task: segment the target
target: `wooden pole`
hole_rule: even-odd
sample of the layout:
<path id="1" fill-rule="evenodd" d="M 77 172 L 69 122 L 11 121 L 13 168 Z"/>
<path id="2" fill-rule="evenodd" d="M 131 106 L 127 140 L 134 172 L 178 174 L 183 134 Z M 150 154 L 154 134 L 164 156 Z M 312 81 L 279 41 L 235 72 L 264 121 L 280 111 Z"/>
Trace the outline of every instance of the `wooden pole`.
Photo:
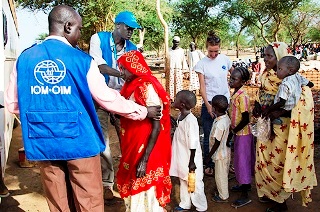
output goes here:
<path id="1" fill-rule="evenodd" d="M 165 84 L 166 90 L 169 94 L 169 82 L 170 66 L 169 49 L 168 45 L 169 41 L 169 34 L 168 25 L 164 19 L 161 13 L 160 6 L 160 0 L 157 0 L 156 3 L 157 4 L 156 7 L 157 15 L 161 23 L 164 28 L 164 59 L 165 65 L 164 63 L 165 77 L 166 82 Z"/>

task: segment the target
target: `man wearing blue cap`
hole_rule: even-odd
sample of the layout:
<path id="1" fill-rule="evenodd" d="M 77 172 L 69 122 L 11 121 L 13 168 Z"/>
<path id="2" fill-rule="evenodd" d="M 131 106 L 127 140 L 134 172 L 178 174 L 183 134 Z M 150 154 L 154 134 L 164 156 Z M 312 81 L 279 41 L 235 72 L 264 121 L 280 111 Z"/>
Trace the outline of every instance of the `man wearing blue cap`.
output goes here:
<path id="1" fill-rule="evenodd" d="M 124 83 L 117 64 L 117 59 L 126 52 L 132 50 L 137 50 L 137 47 L 130 40 L 132 36 L 134 29 L 141 29 L 141 27 L 138 23 L 133 13 L 128 11 L 121 11 L 115 18 L 115 26 L 113 32 L 107 32 L 103 31 L 92 35 L 90 42 L 90 48 L 89 53 L 97 63 L 101 73 L 105 76 L 106 81 L 109 87 L 120 91 Z M 102 166 L 102 175 L 104 190 L 104 197 L 107 201 L 113 199 L 113 194 L 112 189 L 114 182 L 114 172 L 112 158 L 110 150 L 108 132 L 107 123 L 110 114 L 110 121 L 115 126 L 119 140 L 120 142 L 120 122 L 118 118 L 97 106 L 97 112 L 104 135 L 106 145 L 106 149 L 103 153 L 101 162 Z"/>

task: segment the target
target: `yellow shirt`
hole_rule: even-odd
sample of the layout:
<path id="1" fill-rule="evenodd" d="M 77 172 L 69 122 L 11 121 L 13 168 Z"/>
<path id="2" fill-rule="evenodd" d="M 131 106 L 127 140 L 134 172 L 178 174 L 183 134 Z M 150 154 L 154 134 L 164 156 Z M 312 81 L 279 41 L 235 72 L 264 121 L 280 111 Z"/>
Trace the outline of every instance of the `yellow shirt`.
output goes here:
<path id="1" fill-rule="evenodd" d="M 242 86 L 236 93 L 231 96 L 230 104 L 229 109 L 229 114 L 231 121 L 231 128 L 234 129 L 240 122 L 242 118 L 242 113 L 247 112 L 249 112 L 250 106 L 250 99 L 246 92 L 244 90 Z M 237 135 L 246 135 L 251 134 L 251 130 L 248 124 L 243 129 L 237 132 Z"/>

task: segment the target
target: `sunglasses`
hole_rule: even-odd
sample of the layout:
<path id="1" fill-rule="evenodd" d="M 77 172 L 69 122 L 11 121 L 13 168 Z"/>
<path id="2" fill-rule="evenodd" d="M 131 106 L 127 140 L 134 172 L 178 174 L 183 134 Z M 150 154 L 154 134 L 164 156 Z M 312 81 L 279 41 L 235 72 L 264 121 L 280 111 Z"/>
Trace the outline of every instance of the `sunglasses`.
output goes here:
<path id="1" fill-rule="evenodd" d="M 209 35 L 207 38 L 207 42 L 212 43 L 220 43 L 220 38 L 214 35 Z"/>

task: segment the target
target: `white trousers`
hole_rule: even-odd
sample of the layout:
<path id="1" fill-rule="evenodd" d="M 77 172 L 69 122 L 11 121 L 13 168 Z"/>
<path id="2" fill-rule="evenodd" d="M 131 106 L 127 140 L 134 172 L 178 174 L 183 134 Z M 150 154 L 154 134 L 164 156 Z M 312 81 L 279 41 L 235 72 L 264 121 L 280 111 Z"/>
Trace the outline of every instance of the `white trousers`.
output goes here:
<path id="1" fill-rule="evenodd" d="M 204 191 L 204 185 L 203 181 L 196 176 L 196 180 L 195 184 L 196 188 L 195 187 L 195 192 L 191 193 L 188 193 L 188 188 L 187 181 L 180 179 L 180 199 L 181 201 L 179 205 L 182 208 L 186 209 L 190 209 L 192 205 L 193 204 L 196 208 L 197 211 L 206 211 L 207 209 L 207 200 Z"/>
<path id="2" fill-rule="evenodd" d="M 230 157 L 225 159 L 219 160 L 215 160 L 215 179 L 218 192 L 221 199 L 225 200 L 229 198 L 228 185 L 228 177 L 230 162 Z"/>

